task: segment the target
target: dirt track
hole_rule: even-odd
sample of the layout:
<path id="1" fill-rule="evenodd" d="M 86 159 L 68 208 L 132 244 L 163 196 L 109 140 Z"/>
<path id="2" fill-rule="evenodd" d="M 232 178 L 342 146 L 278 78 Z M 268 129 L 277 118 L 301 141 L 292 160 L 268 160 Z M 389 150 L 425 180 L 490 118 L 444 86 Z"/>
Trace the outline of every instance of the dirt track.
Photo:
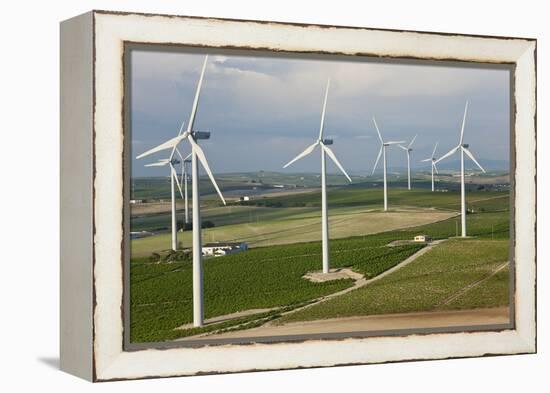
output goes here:
<path id="1" fill-rule="evenodd" d="M 498 308 L 426 312 L 395 314 L 376 315 L 320 320 L 290 323 L 278 326 L 274 325 L 266 325 L 256 328 L 201 337 L 196 336 L 183 339 L 184 340 L 218 339 L 293 335 L 336 333 L 346 333 L 404 329 L 429 328 L 505 324 L 509 322 L 509 307 L 499 307 Z"/>

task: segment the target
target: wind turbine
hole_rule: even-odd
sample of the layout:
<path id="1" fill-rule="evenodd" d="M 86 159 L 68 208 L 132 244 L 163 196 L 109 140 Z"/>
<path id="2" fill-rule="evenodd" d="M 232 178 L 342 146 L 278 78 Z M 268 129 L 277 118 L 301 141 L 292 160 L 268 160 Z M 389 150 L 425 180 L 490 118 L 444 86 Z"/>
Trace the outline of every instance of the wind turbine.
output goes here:
<path id="1" fill-rule="evenodd" d="M 461 222 L 462 226 L 461 231 L 461 236 L 466 238 L 466 211 L 465 188 L 464 153 L 485 173 L 484 169 L 478 162 L 468 148 L 470 145 L 463 143 L 464 135 L 465 122 L 468 109 L 468 101 L 466 101 L 462 124 L 460 136 L 459 144 L 437 160 L 435 161 L 435 165 L 436 164 L 460 150 L 461 178 Z"/>
<path id="2" fill-rule="evenodd" d="M 195 95 L 188 125 L 186 131 L 182 133 L 182 128 L 179 135 L 143 153 L 136 158 L 138 159 L 163 150 L 172 149 L 172 153 L 176 150 L 179 143 L 186 139 L 190 144 L 192 149 L 191 155 L 192 179 L 192 208 L 193 236 L 193 317 L 194 326 L 199 327 L 203 325 L 204 321 L 203 276 L 202 263 L 201 227 L 199 190 L 198 161 L 202 164 L 223 203 L 226 204 L 225 200 L 217 184 L 211 171 L 202 148 L 198 145 L 197 140 L 202 139 L 207 139 L 211 136 L 209 132 L 201 132 L 193 131 L 194 122 L 199 100 L 201 88 L 205 72 L 208 59 L 208 54 L 204 60 L 199 81 Z"/>
<path id="3" fill-rule="evenodd" d="M 408 182 L 408 190 L 412 189 L 411 188 L 411 180 L 410 161 L 410 153 L 413 151 L 412 146 L 417 136 L 416 134 L 407 147 L 404 146 L 400 144 L 397 146 L 406 151 L 407 157 L 407 162 Z"/>
<path id="4" fill-rule="evenodd" d="M 179 150 L 176 147 L 175 151 L 181 159 L 179 160 L 172 156 L 171 158 L 158 160 L 157 162 L 144 165 L 146 167 L 159 167 L 169 165 L 170 170 L 171 188 L 171 231 L 172 235 L 171 240 L 171 244 L 172 250 L 176 251 L 178 246 L 177 237 L 177 229 L 176 206 L 176 197 L 175 192 L 176 184 L 182 198 L 184 197 L 182 190 L 181 185 L 176 172 L 175 165 L 181 164 L 183 170 L 184 160 Z"/>
<path id="5" fill-rule="evenodd" d="M 431 157 L 420 161 L 423 162 L 431 162 L 431 176 L 432 192 L 436 191 L 435 190 L 434 183 L 434 170 L 438 175 L 438 171 L 436 166 L 436 162 L 435 153 L 438 145 L 437 141 L 434 148 Z"/>
<path id="6" fill-rule="evenodd" d="M 330 79 L 328 79 L 325 94 L 321 118 L 319 134 L 318 138 L 313 144 L 309 146 L 301 153 L 285 165 L 283 168 L 286 168 L 295 162 L 313 152 L 317 146 L 320 146 L 321 158 L 321 180 L 322 202 L 322 255 L 323 273 L 329 273 L 330 268 L 329 253 L 328 217 L 327 206 L 326 179 L 326 155 L 328 155 L 350 182 L 353 182 L 338 160 L 333 152 L 328 146 L 333 144 L 333 140 L 329 139 L 323 139 L 324 124 L 328 94 L 330 85 Z"/>
<path id="7" fill-rule="evenodd" d="M 375 126 L 377 133 L 381 143 L 381 145 L 372 173 L 374 174 L 381 156 L 383 154 L 383 169 L 384 191 L 384 211 L 388 211 L 387 204 L 387 167 L 386 152 L 386 148 L 391 145 L 400 144 L 405 143 L 405 141 L 392 141 L 384 142 L 374 116 L 373 117 L 373 122 Z"/>

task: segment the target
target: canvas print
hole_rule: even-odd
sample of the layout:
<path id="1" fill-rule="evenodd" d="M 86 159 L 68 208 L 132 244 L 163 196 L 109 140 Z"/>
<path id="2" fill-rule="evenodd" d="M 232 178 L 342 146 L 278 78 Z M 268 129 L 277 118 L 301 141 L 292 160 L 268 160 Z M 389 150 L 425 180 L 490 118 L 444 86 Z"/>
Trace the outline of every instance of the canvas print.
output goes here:
<path id="1" fill-rule="evenodd" d="M 511 326 L 513 320 L 511 238 L 511 68 L 501 65 L 276 53 L 134 45 L 125 52 L 125 104 L 128 176 L 126 271 L 125 294 L 127 338 L 130 344 L 202 345 L 221 343 L 245 343 L 400 334 L 441 331 L 496 330 Z"/>

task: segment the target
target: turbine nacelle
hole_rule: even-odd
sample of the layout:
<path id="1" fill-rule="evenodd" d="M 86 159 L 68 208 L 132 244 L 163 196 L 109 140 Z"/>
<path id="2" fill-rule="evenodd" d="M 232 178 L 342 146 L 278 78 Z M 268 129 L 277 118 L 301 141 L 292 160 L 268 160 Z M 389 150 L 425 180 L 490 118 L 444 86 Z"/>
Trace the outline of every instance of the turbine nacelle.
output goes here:
<path id="1" fill-rule="evenodd" d="M 194 131 L 193 130 L 192 135 L 195 140 L 205 140 L 210 139 L 211 133 L 208 131 Z"/>
<path id="2" fill-rule="evenodd" d="M 328 146 L 333 145 L 333 139 L 323 137 L 326 108 L 330 83 L 330 79 L 328 79 L 327 82 L 324 99 L 322 110 L 319 134 L 317 139 L 314 143 L 309 146 L 301 153 L 293 159 L 283 166 L 283 168 L 286 168 L 302 158 L 310 154 L 319 146 L 325 154 L 327 154 L 348 180 L 349 182 L 353 182 L 350 177 L 345 170 L 336 157 L 334 153 Z"/>

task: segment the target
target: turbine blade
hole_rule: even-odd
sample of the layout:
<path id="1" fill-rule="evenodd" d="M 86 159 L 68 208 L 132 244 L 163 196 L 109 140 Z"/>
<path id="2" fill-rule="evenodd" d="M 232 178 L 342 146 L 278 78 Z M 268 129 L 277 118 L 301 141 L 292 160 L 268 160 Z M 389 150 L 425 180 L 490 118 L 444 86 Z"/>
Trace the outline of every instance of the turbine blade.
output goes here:
<path id="1" fill-rule="evenodd" d="M 328 95 L 330 84 L 330 78 L 328 78 L 327 81 L 326 89 L 325 94 L 323 106 L 321 118 L 320 128 L 319 135 L 319 140 L 322 140 L 323 136 L 324 126 L 324 122 L 325 118 Z"/>
<path id="2" fill-rule="evenodd" d="M 188 138 L 192 146 L 193 150 L 197 156 L 208 175 L 220 198 L 225 206 L 226 202 L 217 184 L 210 168 L 207 161 L 204 153 L 202 149 L 196 142 L 193 138 Z"/>
<path id="3" fill-rule="evenodd" d="M 384 143 L 376 121 L 374 115 L 373 118 L 373 122 L 379 138 L 382 144 Z"/>
<path id="4" fill-rule="evenodd" d="M 192 132 L 196 115 L 196 113 L 199 101 L 202 84 L 204 77 L 205 72 L 208 59 L 208 55 L 206 55 L 203 64 L 200 76 L 195 95 L 191 112 L 188 124 L 187 132 L 190 133 Z"/>
<path id="5" fill-rule="evenodd" d="M 432 155 L 432 160 L 435 156 L 435 154 L 438 144 L 438 142 L 436 142 L 436 143 L 433 150 Z"/>
<path id="6" fill-rule="evenodd" d="M 373 175 L 377 167 L 377 165 L 381 157 L 383 148 L 384 148 L 383 144 L 380 149 L 376 160 L 372 171 L 372 173 Z"/>
<path id="7" fill-rule="evenodd" d="M 184 133 L 169 140 L 143 153 L 137 156 L 136 159 L 140 159 L 160 151 L 168 149 L 173 148 L 176 146 L 184 139 L 189 135 L 188 132 L 184 132 Z"/>
<path id="8" fill-rule="evenodd" d="M 185 165 L 182 160 L 181 165 L 181 173 L 180 182 L 182 185 L 185 180 L 184 171 L 185 173 Z M 184 197 L 183 199 L 185 199 Z"/>
<path id="9" fill-rule="evenodd" d="M 408 146 L 409 149 L 413 144 L 415 140 L 416 139 L 418 134 L 416 134 L 411 141 Z"/>
<path id="10" fill-rule="evenodd" d="M 468 108 L 468 101 L 466 101 L 462 124 L 460 138 L 460 143 L 458 144 L 462 145 L 463 143 L 464 132 L 465 126 L 465 122 L 467 114 Z"/>
<path id="11" fill-rule="evenodd" d="M 175 179 L 181 197 L 184 198 L 182 190 L 181 185 L 178 178 L 177 173 L 173 165 L 170 163 L 171 172 L 171 176 Z"/>
<path id="12" fill-rule="evenodd" d="M 432 163 L 434 169 L 437 175 L 438 174 L 439 174 L 437 167 L 435 162 Z"/>
<path id="13" fill-rule="evenodd" d="M 455 153 L 460 147 L 461 146 L 456 146 L 456 147 L 452 149 L 444 155 L 435 161 L 435 163 L 439 163 L 439 162 Z"/>
<path id="14" fill-rule="evenodd" d="M 428 159 L 424 159 L 419 162 L 427 162 L 432 161 L 432 158 L 426 158 Z"/>
<path id="15" fill-rule="evenodd" d="M 340 163 L 331 149 L 326 146 L 322 143 L 321 142 L 321 147 L 332 160 L 338 167 L 345 176 L 346 176 L 351 184 L 352 180 L 343 167 Z"/>
<path id="16" fill-rule="evenodd" d="M 407 141 L 389 141 L 384 143 L 387 145 L 402 144 L 406 142 Z"/>
<path id="17" fill-rule="evenodd" d="M 178 136 L 179 136 L 183 133 L 185 121 L 182 121 L 180 128 L 178 132 Z M 171 162 L 175 152 L 175 150 L 177 146 L 174 146 L 174 148 L 172 150 L 169 158 Z"/>
<path id="18" fill-rule="evenodd" d="M 315 148 L 319 143 L 319 141 L 316 141 L 315 143 L 309 146 L 301 153 L 285 165 L 284 164 L 283 168 L 286 168 L 298 160 L 310 154 Z"/>
<path id="19" fill-rule="evenodd" d="M 475 158 L 471 152 L 467 148 L 463 147 L 463 150 L 469 157 L 485 174 L 486 172 L 484 169 Z"/>
<path id="20" fill-rule="evenodd" d="M 143 165 L 146 167 L 158 167 L 167 165 L 170 161 L 168 160 L 160 160 L 157 162 Z"/>
<path id="21" fill-rule="evenodd" d="M 177 147 L 177 144 L 174 149 L 177 154 L 179 157 L 181 161 L 183 161 L 183 157 L 180 151 Z"/>
<path id="22" fill-rule="evenodd" d="M 408 148 L 403 146 L 400 144 L 399 143 L 398 147 L 406 151 L 408 151 Z"/>

